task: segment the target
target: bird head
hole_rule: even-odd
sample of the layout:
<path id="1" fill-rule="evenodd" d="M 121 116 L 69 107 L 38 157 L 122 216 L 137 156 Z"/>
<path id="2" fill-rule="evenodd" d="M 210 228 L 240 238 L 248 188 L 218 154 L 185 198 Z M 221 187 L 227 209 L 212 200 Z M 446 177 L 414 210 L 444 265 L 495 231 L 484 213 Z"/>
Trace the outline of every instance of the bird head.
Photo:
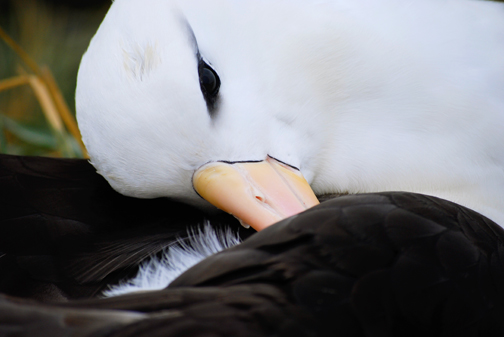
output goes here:
<path id="1" fill-rule="evenodd" d="M 304 164 L 314 152 L 315 143 L 322 141 L 322 134 L 316 131 L 317 116 L 308 112 L 318 110 L 313 107 L 305 87 L 295 82 L 303 81 L 300 73 L 291 62 L 274 71 L 279 76 L 266 76 L 289 51 L 283 51 L 279 57 L 280 46 L 260 52 L 258 57 L 248 57 L 268 40 L 271 22 L 266 18 L 240 24 L 240 18 L 233 19 L 236 31 L 230 31 L 230 25 L 225 22 L 225 14 L 205 18 L 205 8 L 187 12 L 175 1 L 141 1 L 121 0 L 114 3 L 83 57 L 79 71 L 76 95 L 78 123 L 93 164 L 117 192 L 130 196 L 144 198 L 169 197 L 202 207 L 208 207 L 208 201 L 238 217 L 243 222 L 258 229 L 319 203 L 307 182 L 312 175 L 311 168 Z"/>

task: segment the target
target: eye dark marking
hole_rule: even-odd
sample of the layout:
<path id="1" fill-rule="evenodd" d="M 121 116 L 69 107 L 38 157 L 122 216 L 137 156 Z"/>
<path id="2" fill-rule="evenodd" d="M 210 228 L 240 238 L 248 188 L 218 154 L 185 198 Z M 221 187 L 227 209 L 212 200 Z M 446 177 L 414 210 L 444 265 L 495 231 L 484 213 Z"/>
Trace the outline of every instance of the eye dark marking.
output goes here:
<path id="1" fill-rule="evenodd" d="M 218 75 L 215 70 L 204 61 L 200 58 L 199 60 L 198 69 L 200 85 L 201 90 L 205 99 L 210 114 L 213 114 L 215 112 L 218 100 L 219 94 L 218 96 L 221 83 Z"/>
<path id="2" fill-rule="evenodd" d="M 218 89 L 218 78 L 215 73 L 211 69 L 207 68 L 203 68 L 200 75 L 200 82 L 202 90 L 203 90 L 208 94 L 206 95 L 215 96 L 215 94 Z"/>

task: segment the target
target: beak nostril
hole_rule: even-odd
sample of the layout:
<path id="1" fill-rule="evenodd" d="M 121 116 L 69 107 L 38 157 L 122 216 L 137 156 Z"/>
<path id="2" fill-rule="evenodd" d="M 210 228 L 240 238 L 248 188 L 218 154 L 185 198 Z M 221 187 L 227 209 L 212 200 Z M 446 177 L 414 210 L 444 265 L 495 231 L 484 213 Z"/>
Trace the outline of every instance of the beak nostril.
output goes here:
<path id="1" fill-rule="evenodd" d="M 256 195 L 255 197 L 256 199 L 257 200 L 261 202 L 264 202 L 264 198 L 261 196 Z"/>

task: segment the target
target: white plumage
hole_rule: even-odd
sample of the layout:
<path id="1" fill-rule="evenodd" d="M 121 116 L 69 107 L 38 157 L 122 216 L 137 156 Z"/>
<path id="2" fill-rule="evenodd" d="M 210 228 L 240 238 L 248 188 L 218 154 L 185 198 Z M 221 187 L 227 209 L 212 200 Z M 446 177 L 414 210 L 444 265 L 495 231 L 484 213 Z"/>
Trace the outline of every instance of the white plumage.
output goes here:
<path id="1" fill-rule="evenodd" d="M 225 249 L 231 247 L 240 243 L 240 239 L 237 233 L 232 232 L 229 227 L 222 231 L 216 230 L 208 223 L 201 229 L 188 231 L 189 235 L 187 239 L 180 239 L 164 249 L 162 253 L 161 257 L 154 256 L 146 260 L 139 266 L 139 270 L 136 276 L 130 279 L 121 281 L 119 284 L 110 286 L 108 290 L 104 291 L 103 295 L 107 297 L 115 296 L 138 291 L 157 290 L 166 288 L 172 281 L 185 271 L 204 259 Z"/>
<path id="2" fill-rule="evenodd" d="M 504 219 L 504 4 L 481 1 L 447 0 L 333 0 L 329 1 L 203 0 L 116 0 L 83 59 L 78 78 L 77 107 L 79 124 L 93 164 L 115 189 L 124 194 L 139 197 L 172 197 L 194 204 L 207 205 L 193 190 L 191 179 L 195 170 L 209 161 L 241 161 L 262 160 L 268 155 L 299 168 L 316 193 L 353 193 L 398 190 L 430 194 L 462 204 L 482 213 L 502 225 Z M 210 113 L 201 91 L 198 75 L 198 53 L 219 75 L 221 82 L 219 103 L 215 112 Z"/>

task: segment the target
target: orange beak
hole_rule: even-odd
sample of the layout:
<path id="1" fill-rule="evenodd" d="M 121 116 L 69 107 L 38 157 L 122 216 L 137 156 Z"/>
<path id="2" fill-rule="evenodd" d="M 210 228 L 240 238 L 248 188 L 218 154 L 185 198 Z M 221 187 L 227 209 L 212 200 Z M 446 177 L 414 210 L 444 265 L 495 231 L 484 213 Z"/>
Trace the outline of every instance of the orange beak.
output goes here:
<path id="1" fill-rule="evenodd" d="M 235 163 L 213 162 L 200 167 L 193 176 L 193 185 L 198 194 L 216 207 L 233 215 L 240 220 L 242 224 L 252 226 L 257 232 L 283 219 L 303 211 L 319 203 L 312 189 L 299 171 L 284 164 L 268 156 L 266 160 L 259 162 L 249 162 Z"/>

